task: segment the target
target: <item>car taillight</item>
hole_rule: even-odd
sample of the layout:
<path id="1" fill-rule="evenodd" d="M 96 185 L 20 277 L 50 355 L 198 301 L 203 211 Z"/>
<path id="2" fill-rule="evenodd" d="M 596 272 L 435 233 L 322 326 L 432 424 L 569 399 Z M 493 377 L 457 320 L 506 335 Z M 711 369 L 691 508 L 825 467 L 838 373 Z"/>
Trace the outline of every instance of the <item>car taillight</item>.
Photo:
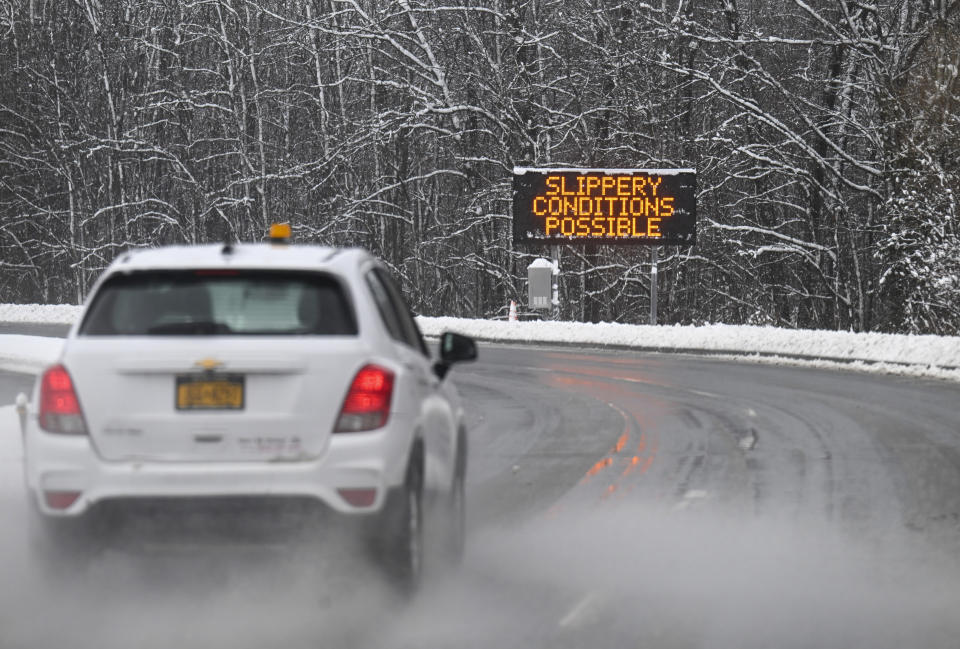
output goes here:
<path id="1" fill-rule="evenodd" d="M 374 365 L 366 365 L 357 372 L 342 406 L 334 431 L 339 432 L 356 432 L 372 430 L 384 426 L 388 420 L 394 382 L 394 374 L 390 370 Z"/>
<path id="2" fill-rule="evenodd" d="M 63 366 L 57 365 L 47 370 L 43 375 L 41 382 L 39 420 L 40 427 L 48 432 L 64 434 L 87 435 L 87 430 L 80 405 L 70 375 Z"/>

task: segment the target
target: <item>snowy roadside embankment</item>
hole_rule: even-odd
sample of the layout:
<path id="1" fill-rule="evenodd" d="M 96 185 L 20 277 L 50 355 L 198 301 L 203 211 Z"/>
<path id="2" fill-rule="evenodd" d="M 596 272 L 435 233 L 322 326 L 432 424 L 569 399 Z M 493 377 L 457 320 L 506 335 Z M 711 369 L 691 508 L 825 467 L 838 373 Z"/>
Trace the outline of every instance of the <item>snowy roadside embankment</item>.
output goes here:
<path id="1" fill-rule="evenodd" d="M 802 330 L 737 325 L 667 326 L 630 325 L 611 323 L 541 322 L 514 322 L 420 317 L 419 323 L 425 335 L 437 336 L 444 330 L 456 331 L 486 341 L 618 348 L 662 352 L 678 352 L 732 356 L 742 360 L 760 360 L 765 362 L 798 364 L 960 380 L 960 337 L 908 335 Z"/>
<path id="2" fill-rule="evenodd" d="M 0 334 L 0 370 L 36 374 L 55 361 L 62 347 L 62 339 L 37 336 Z"/>
<path id="3" fill-rule="evenodd" d="M 792 330 L 780 328 L 716 324 L 703 326 L 656 326 L 607 323 L 543 322 L 512 322 L 446 318 L 419 318 L 420 325 L 425 335 L 437 335 L 447 329 L 471 335 L 481 340 L 586 345 L 595 345 L 653 351 L 676 351 L 742 355 L 747 354 L 771 355 L 843 362 L 855 361 L 932 365 L 948 368 L 960 368 L 960 337 L 899 335 L 893 334 L 839 332 L 816 330 Z"/>
<path id="4" fill-rule="evenodd" d="M 27 305 L 11 304 L 0 304 L 0 323 L 58 324 L 72 324 L 78 318 L 82 308 L 75 305 L 47 305 L 31 304 Z"/>
<path id="5" fill-rule="evenodd" d="M 929 336 L 801 330 L 735 325 L 681 326 L 653 326 L 606 323 L 546 322 L 512 322 L 440 317 L 421 317 L 417 319 L 425 335 L 436 336 L 446 330 L 456 331 L 484 341 L 494 342 L 625 348 L 648 351 L 716 354 L 750 360 L 846 368 L 960 380 L 960 337 Z M 17 335 L 0 335 L 0 369 L 35 372 L 56 358 L 61 342 L 56 339 Z M 69 305 L 0 305 L 0 323 L 71 324 L 79 314 L 80 307 Z"/>
<path id="6" fill-rule="evenodd" d="M 56 360 L 62 346 L 61 339 L 40 336 L 0 334 L 0 370 L 35 374 Z M 74 305 L 22 305 L 0 304 L 0 323 L 29 324 L 56 324 L 71 325 L 79 316 L 82 307 Z"/>

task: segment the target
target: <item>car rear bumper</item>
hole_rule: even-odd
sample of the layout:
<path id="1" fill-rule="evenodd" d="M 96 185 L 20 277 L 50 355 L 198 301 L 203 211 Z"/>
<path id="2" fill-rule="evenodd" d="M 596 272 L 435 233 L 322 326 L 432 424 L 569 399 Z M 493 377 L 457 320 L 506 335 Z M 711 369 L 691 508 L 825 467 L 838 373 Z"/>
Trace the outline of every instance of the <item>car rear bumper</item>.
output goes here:
<path id="1" fill-rule="evenodd" d="M 387 489 L 400 484 L 403 479 L 409 442 L 388 427 L 374 432 L 336 435 L 321 458 L 299 461 L 194 463 L 184 462 L 104 461 L 97 454 L 89 437 L 47 434 L 34 428 L 26 437 L 26 480 L 41 513 L 52 516 L 79 516 L 98 504 L 120 500 L 133 500 L 241 497 L 299 498 L 317 501 L 332 510 L 347 514 L 368 514 L 381 510 Z M 70 505 L 49 502 L 48 494 L 79 494 Z"/>

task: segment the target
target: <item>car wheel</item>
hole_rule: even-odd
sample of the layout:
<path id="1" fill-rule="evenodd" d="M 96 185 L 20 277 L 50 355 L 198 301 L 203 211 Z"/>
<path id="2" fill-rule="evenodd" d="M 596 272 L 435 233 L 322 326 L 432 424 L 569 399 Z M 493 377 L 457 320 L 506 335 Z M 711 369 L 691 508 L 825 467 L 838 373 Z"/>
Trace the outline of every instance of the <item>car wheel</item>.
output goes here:
<path id="1" fill-rule="evenodd" d="M 456 566 L 462 562 L 466 546 L 465 478 L 463 474 L 459 472 L 454 479 L 448 498 L 446 527 L 447 525 L 446 552 L 450 564 Z"/>
<path id="2" fill-rule="evenodd" d="M 419 462 L 412 460 L 403 485 L 389 494 L 384 510 L 385 521 L 381 541 L 382 553 L 381 557 L 389 579 L 403 594 L 411 594 L 416 591 L 420 584 L 423 567 L 422 469 Z"/>
<path id="3" fill-rule="evenodd" d="M 445 532 L 444 541 L 444 549 L 449 565 L 458 566 L 462 561 L 465 553 L 466 543 L 466 516 L 465 483 L 467 464 L 467 442 L 465 434 L 461 431 L 458 437 L 456 463 L 453 481 L 450 491 L 446 499 L 446 507 L 444 525 Z"/>

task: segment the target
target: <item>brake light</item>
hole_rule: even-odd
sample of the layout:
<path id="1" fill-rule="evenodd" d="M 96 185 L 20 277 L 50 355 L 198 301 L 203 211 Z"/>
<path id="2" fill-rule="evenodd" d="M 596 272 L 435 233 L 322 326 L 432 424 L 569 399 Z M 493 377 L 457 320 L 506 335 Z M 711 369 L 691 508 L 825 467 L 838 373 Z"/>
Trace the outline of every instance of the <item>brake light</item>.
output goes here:
<path id="1" fill-rule="evenodd" d="M 344 400 L 334 431 L 339 432 L 356 432 L 372 430 L 384 426 L 388 420 L 394 382 L 394 374 L 390 370 L 374 365 L 366 365 L 358 371 Z"/>
<path id="2" fill-rule="evenodd" d="M 47 370 L 43 375 L 41 382 L 39 419 L 40 427 L 48 432 L 64 434 L 81 435 L 87 435 L 87 430 L 80 405 L 70 375 L 62 365 L 57 365 Z"/>

